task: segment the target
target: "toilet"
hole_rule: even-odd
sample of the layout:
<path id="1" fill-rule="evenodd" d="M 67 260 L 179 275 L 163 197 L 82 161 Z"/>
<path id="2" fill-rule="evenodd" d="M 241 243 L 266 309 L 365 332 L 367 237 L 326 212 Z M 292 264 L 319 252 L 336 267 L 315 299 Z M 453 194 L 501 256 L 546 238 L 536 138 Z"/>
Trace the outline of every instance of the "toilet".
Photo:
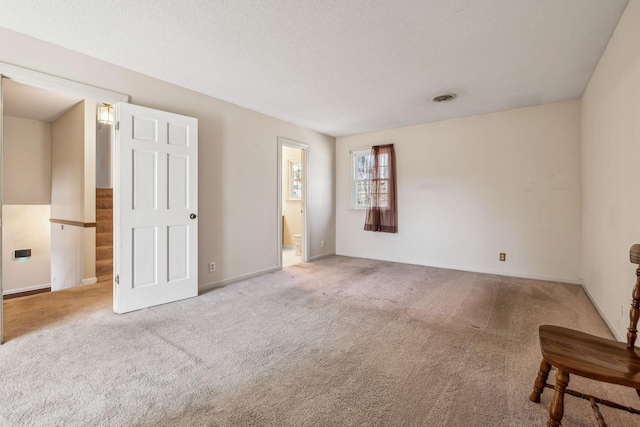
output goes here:
<path id="1" fill-rule="evenodd" d="M 295 249 L 295 255 L 297 256 L 301 256 L 302 244 L 302 236 L 299 234 L 294 234 L 292 237 Z"/>

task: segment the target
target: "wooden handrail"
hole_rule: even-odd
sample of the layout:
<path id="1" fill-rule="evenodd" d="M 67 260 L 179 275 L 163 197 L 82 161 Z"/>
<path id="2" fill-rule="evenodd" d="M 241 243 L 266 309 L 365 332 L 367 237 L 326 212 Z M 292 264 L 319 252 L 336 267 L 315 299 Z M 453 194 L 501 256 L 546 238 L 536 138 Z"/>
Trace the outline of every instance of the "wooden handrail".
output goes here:
<path id="1" fill-rule="evenodd" d="M 51 218 L 49 223 L 54 223 L 74 226 L 88 228 L 93 228 L 97 227 L 95 222 L 91 223 L 87 223 L 75 221 L 56 219 Z"/>

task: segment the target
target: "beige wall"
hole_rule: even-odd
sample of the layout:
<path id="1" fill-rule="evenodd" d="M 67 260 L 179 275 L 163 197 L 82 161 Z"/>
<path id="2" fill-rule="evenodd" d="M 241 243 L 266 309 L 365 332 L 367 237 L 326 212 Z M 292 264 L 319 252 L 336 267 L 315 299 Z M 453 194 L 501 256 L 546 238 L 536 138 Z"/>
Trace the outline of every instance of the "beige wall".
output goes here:
<path id="1" fill-rule="evenodd" d="M 130 95 L 131 103 L 199 118 L 199 282 L 201 286 L 224 283 L 245 276 L 277 268 L 279 260 L 278 233 L 278 196 L 277 137 L 282 136 L 308 145 L 310 182 L 309 207 L 309 245 L 311 258 L 335 252 L 335 138 L 173 85 L 0 28 L 0 60 L 16 65 Z M 208 264 L 211 260 L 216 262 L 216 272 L 209 273 Z M 326 241 L 326 248 L 321 247 L 321 240 Z"/>
<path id="2" fill-rule="evenodd" d="M 508 275 L 579 282 L 580 248 L 580 200 L 579 101 L 575 100 L 346 137 L 337 139 L 337 254 Z M 398 234 L 363 232 L 365 212 L 350 210 L 351 182 L 349 149 L 394 143 L 397 157 Z M 499 252 L 507 253 L 507 262 L 499 262 Z"/>
<path id="3" fill-rule="evenodd" d="M 49 229 L 51 178 L 51 125 L 47 122 L 5 116 L 3 123 L 3 204 L 2 211 L 3 223 L 2 228 L 3 294 L 14 293 L 50 286 L 50 233 Z M 33 249 L 31 258 L 20 260 L 13 259 L 13 252 L 18 249 Z"/>
<path id="4" fill-rule="evenodd" d="M 52 147 L 51 158 L 52 162 L 51 171 L 52 175 L 51 200 L 52 207 L 51 212 L 52 218 L 73 221 L 84 222 L 84 102 L 80 102 L 70 110 L 52 123 Z"/>
<path id="5" fill-rule="evenodd" d="M 634 280 L 634 265 L 630 264 L 628 251 L 631 245 L 640 241 L 640 194 L 638 187 L 640 180 L 640 168 L 638 164 L 640 157 L 640 0 L 631 0 L 618 24 L 583 96 L 581 122 L 582 144 L 582 181 L 583 191 L 582 214 L 582 277 L 585 287 L 602 315 L 619 339 L 624 339 L 629 321 L 628 312 Z"/>
<path id="6" fill-rule="evenodd" d="M 4 181 L 3 196 L 3 203 L 11 205 L 49 205 L 51 201 L 51 125 L 47 122 L 5 116 L 3 131 L 3 177 Z"/>
<path id="7" fill-rule="evenodd" d="M 51 215 L 53 219 L 87 223 L 95 223 L 95 191 L 96 169 L 95 151 L 96 143 L 96 130 L 95 101 L 87 100 L 79 103 L 52 123 L 51 130 Z M 51 245 L 52 253 L 51 276 L 52 289 L 56 290 L 92 282 L 95 278 L 95 228 L 86 228 L 82 226 L 62 225 L 53 223 L 51 227 Z"/>
<path id="8" fill-rule="evenodd" d="M 2 236 L 2 262 L 3 294 L 19 292 L 48 287 L 50 282 L 50 234 L 49 225 L 50 205 L 3 205 L 2 210 L 3 231 Z M 32 249 L 32 254 L 31 258 L 18 260 L 13 258 L 14 251 L 20 249 Z"/>
<path id="9" fill-rule="evenodd" d="M 282 203 L 284 219 L 284 233 L 283 245 L 288 246 L 293 246 L 292 236 L 295 234 L 301 234 L 302 230 L 301 225 L 302 221 L 301 206 L 301 200 L 289 199 L 289 185 L 290 181 L 289 174 L 289 165 L 291 161 L 301 162 L 301 150 L 290 147 L 283 146 L 282 151 L 282 180 L 283 186 L 282 193 L 283 199 Z"/>

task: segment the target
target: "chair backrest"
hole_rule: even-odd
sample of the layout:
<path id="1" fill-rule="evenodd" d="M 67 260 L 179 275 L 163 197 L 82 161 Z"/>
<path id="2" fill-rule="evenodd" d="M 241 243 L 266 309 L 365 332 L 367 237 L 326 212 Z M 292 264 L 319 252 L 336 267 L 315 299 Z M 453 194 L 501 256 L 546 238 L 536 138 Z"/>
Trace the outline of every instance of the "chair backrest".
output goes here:
<path id="1" fill-rule="evenodd" d="M 627 334 L 627 348 L 633 351 L 637 335 L 637 326 L 640 315 L 640 266 L 636 270 L 636 282 L 632 294 L 632 300 L 630 312 L 630 325 Z M 630 259 L 631 263 L 640 265 L 640 248 L 640 244 L 634 244 L 630 249 Z"/>

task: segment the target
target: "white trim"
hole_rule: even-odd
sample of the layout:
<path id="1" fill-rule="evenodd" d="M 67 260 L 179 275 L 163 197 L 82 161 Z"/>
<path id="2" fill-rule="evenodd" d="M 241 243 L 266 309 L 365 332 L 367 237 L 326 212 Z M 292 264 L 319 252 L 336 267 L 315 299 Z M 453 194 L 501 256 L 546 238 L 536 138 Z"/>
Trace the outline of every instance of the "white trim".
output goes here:
<path id="1" fill-rule="evenodd" d="M 232 278 L 226 279 L 219 281 L 206 284 L 199 285 L 198 289 L 200 294 L 207 291 L 219 288 L 241 281 L 249 279 L 273 272 L 282 270 L 282 267 L 276 266 L 272 267 L 247 274 L 238 276 Z M 333 253 L 328 253 L 315 256 L 310 258 L 309 262 L 336 255 Z"/>
<path id="2" fill-rule="evenodd" d="M 336 255 L 335 252 L 331 252 L 333 253 L 327 253 L 314 256 L 309 258 L 309 262 L 317 261 L 318 260 Z"/>
<path id="3" fill-rule="evenodd" d="M 350 154 L 354 152 L 362 151 L 367 150 L 369 150 L 369 152 L 372 148 L 372 146 L 364 146 L 362 147 L 358 147 L 350 148 L 349 151 Z"/>
<path id="4" fill-rule="evenodd" d="M 350 187 L 351 189 L 349 211 L 361 212 L 366 213 L 366 206 L 356 206 L 356 179 L 357 161 L 358 157 L 366 155 L 371 155 L 371 147 L 366 148 L 351 149 L 349 150 L 350 156 L 351 169 L 350 180 Z"/>
<path id="5" fill-rule="evenodd" d="M 282 268 L 283 264 L 282 257 L 282 225 L 283 199 L 282 188 L 283 184 L 282 179 L 282 170 L 283 166 L 282 151 L 283 146 L 289 147 L 301 150 L 302 176 L 302 197 L 300 201 L 302 210 L 301 233 L 303 239 L 301 261 L 307 262 L 310 255 L 309 247 L 308 228 L 307 226 L 309 218 L 308 211 L 309 189 L 309 145 L 284 137 L 277 136 L 277 165 L 278 169 L 277 176 L 277 239 L 278 268 Z"/>
<path id="6" fill-rule="evenodd" d="M 82 285 L 91 285 L 97 283 L 97 277 L 93 277 L 91 278 L 86 278 L 82 280 Z"/>
<path id="7" fill-rule="evenodd" d="M 0 74 L 16 82 L 45 89 L 58 91 L 95 100 L 105 103 L 114 104 L 118 102 L 129 102 L 129 96 L 124 94 L 119 93 L 55 76 L 2 62 L 0 62 Z"/>
<path id="8" fill-rule="evenodd" d="M 55 90 L 105 103 L 114 104 L 121 102 L 129 102 L 129 96 L 124 94 L 107 90 L 55 76 L 41 72 L 24 68 L 3 62 L 0 62 L 0 151 L 2 146 L 2 88 L 1 79 L 4 77 L 19 83 L 46 89 Z M 0 344 L 2 344 L 3 338 L 3 316 L 2 305 L 0 305 Z M 0 167 L 0 208 L 2 205 L 2 197 L 1 164 Z M 0 244 L 0 266 L 1 268 L 2 249 Z M 2 293 L 2 280 L 0 276 L 0 293 Z"/>
<path id="9" fill-rule="evenodd" d="M 26 292 L 48 288 L 52 287 L 51 286 L 50 284 L 44 284 L 40 285 L 32 286 L 29 287 L 5 291 L 1 294 L 6 295 L 16 294 L 19 293 Z"/>
<path id="10" fill-rule="evenodd" d="M 622 342 L 626 342 L 626 336 L 620 334 L 617 330 L 614 325 L 604 311 L 593 297 L 584 283 L 581 283 L 583 289 L 588 298 L 596 309 L 599 314 L 613 335 L 618 341 Z"/>
<path id="11" fill-rule="evenodd" d="M 300 181 L 302 186 L 303 179 L 302 176 L 299 178 L 293 178 L 293 165 L 302 163 L 301 159 L 290 159 L 288 162 L 288 177 L 289 183 L 288 187 L 286 201 L 295 202 L 300 202 L 302 197 L 292 197 L 292 183 L 295 181 Z"/>
<path id="12" fill-rule="evenodd" d="M 400 260 L 379 258 L 367 257 L 361 257 L 345 254 L 336 253 L 336 255 L 354 258 L 368 259 L 414 265 L 429 267 L 463 271 L 474 273 L 488 274 L 509 277 L 523 278 L 528 279 L 582 285 L 582 280 L 578 278 L 530 274 L 511 271 L 497 270 L 480 268 L 476 269 L 472 267 L 466 266 L 447 264 L 430 263 L 428 264 L 414 260 Z"/>
<path id="13" fill-rule="evenodd" d="M 3 160 L 3 135 L 4 131 L 3 126 L 3 95 L 2 97 L 3 89 L 3 73 L 0 69 L 0 294 L 4 295 L 3 290 L 3 285 L 2 274 L 3 269 L 2 260 L 2 237 L 3 229 L 2 225 L 3 185 Z M 4 318 L 3 308 L 4 304 L 0 304 L 0 346 L 2 345 L 4 340 L 3 335 L 3 316 Z"/>
<path id="14" fill-rule="evenodd" d="M 470 267 L 450 265 L 442 264 L 443 265 L 435 264 L 418 264 L 432 267 L 441 268 L 464 271 L 484 274 L 488 274 L 501 276 L 522 278 L 545 281 L 565 283 L 578 285 L 582 285 L 581 279 L 575 278 L 556 276 L 552 276 L 532 274 L 490 269 L 470 269 Z"/>
<path id="15" fill-rule="evenodd" d="M 237 276 L 232 278 L 226 279 L 219 281 L 206 284 L 199 285 L 198 290 L 200 295 L 204 292 L 226 286 L 233 283 L 248 279 L 272 272 L 278 271 L 282 269 L 279 265 L 275 267 L 271 267 L 266 269 L 243 275 Z"/>

